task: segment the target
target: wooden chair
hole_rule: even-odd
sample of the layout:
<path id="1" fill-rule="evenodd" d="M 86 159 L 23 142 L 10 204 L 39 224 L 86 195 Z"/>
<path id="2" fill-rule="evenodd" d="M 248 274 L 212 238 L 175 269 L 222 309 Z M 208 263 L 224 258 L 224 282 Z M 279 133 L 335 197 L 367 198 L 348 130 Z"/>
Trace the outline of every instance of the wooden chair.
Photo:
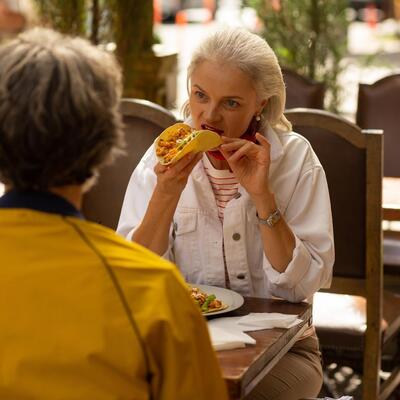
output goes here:
<path id="1" fill-rule="evenodd" d="M 299 107 L 322 109 L 324 108 L 325 87 L 324 83 L 315 81 L 305 77 L 290 69 L 282 67 L 283 78 L 286 86 L 286 109 L 289 109 Z"/>
<path id="2" fill-rule="evenodd" d="M 389 176 L 400 177 L 400 163 L 399 159 L 400 149 L 400 133 L 399 129 L 400 123 L 400 115 L 399 111 L 400 97 L 400 74 L 396 74 L 381 79 L 371 85 L 365 84 L 359 84 L 358 103 L 357 107 L 356 120 L 357 125 L 364 129 L 383 129 L 384 133 L 384 176 Z"/>
<path id="3" fill-rule="evenodd" d="M 121 103 L 121 111 L 123 116 L 126 146 L 126 154 L 118 158 L 112 165 L 104 167 L 100 172 L 100 176 L 96 185 L 84 196 L 83 205 L 83 213 L 87 219 L 104 225 L 116 230 L 125 193 L 131 174 L 145 152 L 150 146 L 162 130 L 176 122 L 174 115 L 164 108 L 154 103 L 145 100 L 133 99 L 124 99 Z"/>
<path id="4" fill-rule="evenodd" d="M 361 127 L 367 129 L 384 129 L 384 176 L 389 177 L 400 177 L 400 133 L 399 129 L 400 123 L 400 114 L 398 108 L 400 101 L 400 74 L 394 74 L 381 79 L 373 84 L 359 84 L 358 102 L 356 118 L 356 123 Z M 392 232 L 389 224 L 389 229 L 384 232 L 384 267 L 385 275 L 390 275 L 394 277 L 390 279 L 400 278 L 400 240 L 398 231 Z"/>
<path id="5" fill-rule="evenodd" d="M 400 369 L 398 365 L 384 384 L 380 384 L 381 355 L 386 345 L 396 339 L 400 326 L 400 296 L 383 290 L 382 245 L 382 131 L 363 131 L 357 126 L 333 114 L 320 110 L 294 109 L 286 112 L 286 116 L 293 125 L 293 130 L 303 135 L 312 145 L 326 173 L 331 199 L 335 240 L 335 260 L 332 286 L 328 293 L 317 293 L 314 297 L 314 321 L 320 341 L 324 359 L 326 363 L 334 362 L 352 367 L 363 373 L 363 400 L 387 399 L 400 381 Z"/>

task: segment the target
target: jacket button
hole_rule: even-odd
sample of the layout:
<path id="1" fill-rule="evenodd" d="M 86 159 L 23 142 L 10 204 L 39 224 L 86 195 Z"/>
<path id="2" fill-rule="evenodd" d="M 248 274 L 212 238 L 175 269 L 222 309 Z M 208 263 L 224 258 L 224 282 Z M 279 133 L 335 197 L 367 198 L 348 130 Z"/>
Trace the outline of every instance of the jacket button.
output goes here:
<path id="1" fill-rule="evenodd" d="M 242 279 L 240 280 L 245 279 L 245 274 L 243 273 L 241 273 L 237 275 L 237 279 Z"/>
<path id="2" fill-rule="evenodd" d="M 234 196 L 235 199 L 239 199 L 241 197 L 241 193 L 239 192 L 237 192 Z"/>
<path id="3" fill-rule="evenodd" d="M 240 240 L 241 236 L 239 233 L 234 233 L 232 236 L 233 240 L 237 241 Z"/>

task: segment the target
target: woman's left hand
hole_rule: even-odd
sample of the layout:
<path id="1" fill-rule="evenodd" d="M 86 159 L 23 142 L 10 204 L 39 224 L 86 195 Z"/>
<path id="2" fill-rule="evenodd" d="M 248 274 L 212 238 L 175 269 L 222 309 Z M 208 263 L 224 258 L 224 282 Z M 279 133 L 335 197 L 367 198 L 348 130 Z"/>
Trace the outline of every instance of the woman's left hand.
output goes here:
<path id="1" fill-rule="evenodd" d="M 234 138 L 222 137 L 224 143 L 220 146 L 220 150 L 224 156 L 234 174 L 241 184 L 251 196 L 259 196 L 270 192 L 269 184 L 270 150 L 270 145 L 267 139 L 258 132 L 256 138 L 259 144 L 254 143 L 244 139 Z"/>

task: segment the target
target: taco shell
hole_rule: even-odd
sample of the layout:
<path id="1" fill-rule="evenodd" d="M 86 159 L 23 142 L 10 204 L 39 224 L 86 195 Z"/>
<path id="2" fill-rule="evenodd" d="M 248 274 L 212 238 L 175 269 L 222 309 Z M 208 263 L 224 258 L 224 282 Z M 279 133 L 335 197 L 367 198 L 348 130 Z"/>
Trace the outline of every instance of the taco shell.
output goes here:
<path id="1" fill-rule="evenodd" d="M 215 132 L 208 130 L 194 130 L 189 125 L 182 123 L 177 123 L 164 130 L 155 141 L 156 152 L 159 162 L 163 165 L 168 165 L 177 161 L 190 152 L 198 153 L 196 152 L 206 151 L 219 146 L 222 142 L 221 137 Z"/>
<path id="2" fill-rule="evenodd" d="M 212 308 L 211 308 L 206 311 L 202 311 L 202 314 L 208 314 L 219 311 L 223 310 L 229 307 L 227 306 L 229 305 L 227 305 L 223 303 L 222 302 L 220 307 Z"/>

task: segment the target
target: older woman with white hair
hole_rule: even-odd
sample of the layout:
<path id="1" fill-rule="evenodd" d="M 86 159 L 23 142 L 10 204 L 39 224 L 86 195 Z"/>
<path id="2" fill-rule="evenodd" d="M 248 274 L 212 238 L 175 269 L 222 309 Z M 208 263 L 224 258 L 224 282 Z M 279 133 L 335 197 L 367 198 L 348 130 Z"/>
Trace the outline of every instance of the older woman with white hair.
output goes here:
<path id="1" fill-rule="evenodd" d="M 263 39 L 242 29 L 236 28 L 217 32 L 205 40 L 194 54 L 188 70 L 189 100 L 185 108 L 186 121 L 196 129 L 210 129 L 222 135 L 223 145 L 204 154 L 189 154 L 172 165 L 164 166 L 158 163 L 153 145 L 146 153 L 132 175 L 125 197 L 118 229 L 120 233 L 175 262 L 188 282 L 228 287 L 246 296 L 267 297 L 276 296 L 294 302 L 310 299 L 317 290 L 330 284 L 334 257 L 333 233 L 328 187 L 323 169 L 307 140 L 292 131 L 290 123 L 283 114 L 285 106 L 285 88 L 280 68 L 274 53 Z M 317 337 L 312 327 L 306 333 L 248 397 L 254 399 L 280 399 L 288 400 L 316 396 L 322 384 L 322 371 Z"/>

